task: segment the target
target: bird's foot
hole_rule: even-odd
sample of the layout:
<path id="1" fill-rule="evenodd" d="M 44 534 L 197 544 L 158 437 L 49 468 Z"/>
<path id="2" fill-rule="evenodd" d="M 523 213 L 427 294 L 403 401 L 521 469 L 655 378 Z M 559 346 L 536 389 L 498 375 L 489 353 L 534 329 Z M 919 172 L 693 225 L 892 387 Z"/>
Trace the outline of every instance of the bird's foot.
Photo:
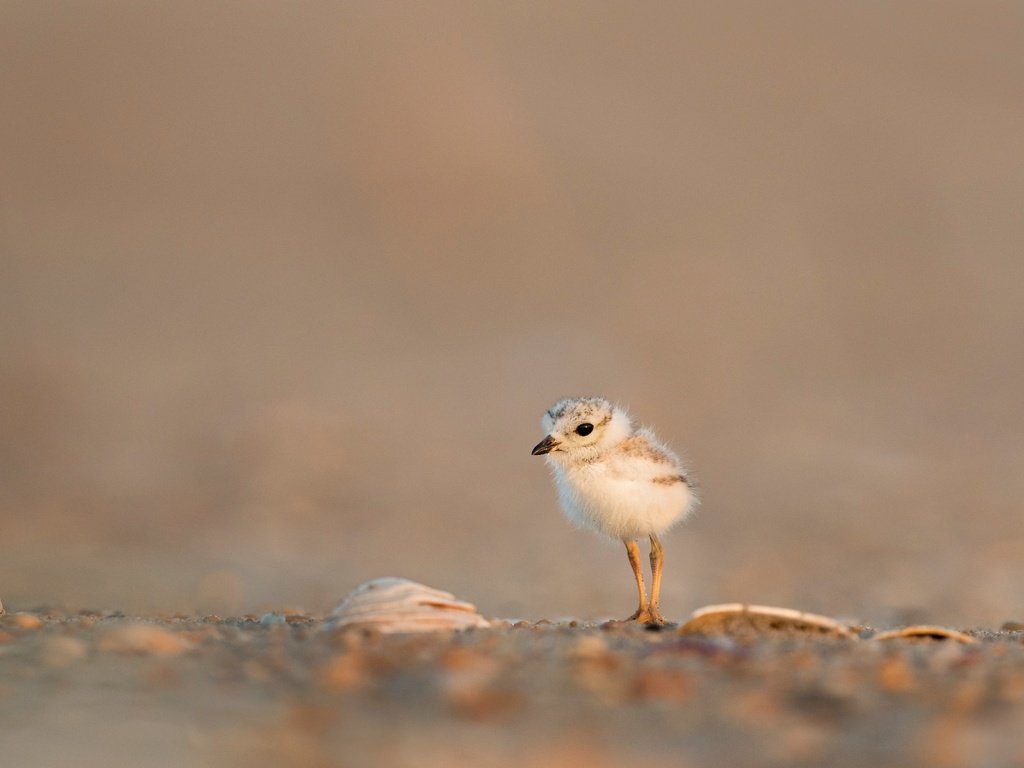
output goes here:
<path id="1" fill-rule="evenodd" d="M 653 603 L 649 608 L 650 619 L 647 623 L 648 625 L 657 626 L 665 625 L 668 622 L 662 614 L 658 605 Z"/>
<path id="2" fill-rule="evenodd" d="M 661 614 L 657 606 L 640 606 L 626 621 L 640 624 L 648 626 L 661 626 L 665 624 L 666 620 Z"/>
<path id="3" fill-rule="evenodd" d="M 637 621 L 644 621 L 649 615 L 649 606 L 645 605 L 641 605 L 631 616 L 623 620 L 624 622 Z"/>

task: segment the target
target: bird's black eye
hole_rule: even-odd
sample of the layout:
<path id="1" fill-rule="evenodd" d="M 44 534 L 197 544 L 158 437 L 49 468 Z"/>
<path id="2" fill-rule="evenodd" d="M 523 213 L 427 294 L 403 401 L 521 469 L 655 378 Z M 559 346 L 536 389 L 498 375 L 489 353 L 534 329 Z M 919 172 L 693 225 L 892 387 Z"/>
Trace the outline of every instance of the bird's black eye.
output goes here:
<path id="1" fill-rule="evenodd" d="M 578 435 L 583 436 L 589 435 L 593 431 L 594 427 L 592 423 L 585 422 L 578 425 L 575 431 Z"/>

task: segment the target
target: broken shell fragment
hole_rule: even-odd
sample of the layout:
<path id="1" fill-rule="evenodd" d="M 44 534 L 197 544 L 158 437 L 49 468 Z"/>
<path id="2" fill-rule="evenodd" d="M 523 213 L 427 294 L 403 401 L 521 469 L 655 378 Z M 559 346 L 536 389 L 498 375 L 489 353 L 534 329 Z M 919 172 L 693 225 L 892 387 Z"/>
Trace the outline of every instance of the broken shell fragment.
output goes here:
<path id="1" fill-rule="evenodd" d="M 785 608 L 733 603 L 708 606 L 694 611 L 689 620 L 677 631 L 681 634 L 727 635 L 763 635 L 775 632 L 816 634 L 844 638 L 851 638 L 857 636 L 851 628 L 829 617 Z"/>
<path id="2" fill-rule="evenodd" d="M 439 590 L 403 578 L 385 577 L 367 582 L 359 586 L 342 601 L 331 613 L 326 624 L 326 629 L 346 629 L 350 628 L 371 629 L 384 633 L 408 633 L 485 628 L 491 625 L 480 615 L 472 604 L 459 600 L 450 593 Z"/>
<path id="3" fill-rule="evenodd" d="M 953 640 L 966 644 L 977 643 L 976 639 L 962 632 L 938 626 L 922 625 L 916 625 L 887 631 L 876 634 L 873 639 L 878 640 L 906 639 L 913 640 Z"/>

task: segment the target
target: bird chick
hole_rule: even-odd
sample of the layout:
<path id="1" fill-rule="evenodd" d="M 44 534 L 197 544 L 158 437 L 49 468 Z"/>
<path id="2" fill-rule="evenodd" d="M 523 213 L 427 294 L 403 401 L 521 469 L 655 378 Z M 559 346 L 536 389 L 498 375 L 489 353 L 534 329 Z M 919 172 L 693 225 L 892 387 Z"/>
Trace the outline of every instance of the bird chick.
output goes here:
<path id="1" fill-rule="evenodd" d="M 552 471 L 562 508 L 569 519 L 576 525 L 624 542 L 639 592 L 639 607 L 628 620 L 655 625 L 665 624 L 659 605 L 664 550 L 658 536 L 691 514 L 698 501 L 682 461 L 648 429 L 636 427 L 626 411 L 601 398 L 571 398 L 559 401 L 544 414 L 541 424 L 547 436 L 531 450 L 533 455 L 543 455 Z M 649 600 L 645 588 L 637 538 L 649 537 L 652 586 Z"/>

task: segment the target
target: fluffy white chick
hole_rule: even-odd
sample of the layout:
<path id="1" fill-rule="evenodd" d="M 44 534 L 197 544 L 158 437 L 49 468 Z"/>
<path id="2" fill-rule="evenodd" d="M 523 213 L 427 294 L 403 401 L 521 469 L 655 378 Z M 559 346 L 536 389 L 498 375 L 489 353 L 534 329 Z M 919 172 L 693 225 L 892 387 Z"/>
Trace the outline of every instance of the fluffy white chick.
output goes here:
<path id="1" fill-rule="evenodd" d="M 531 450 L 533 455 L 544 455 L 552 471 L 563 510 L 573 523 L 624 542 L 638 588 L 639 606 L 629 620 L 658 625 L 665 623 L 659 605 L 664 550 L 658 536 L 691 514 L 697 504 L 697 497 L 682 461 L 648 429 L 636 427 L 626 411 L 602 398 L 583 397 L 560 400 L 543 415 L 542 426 L 547 436 Z M 652 586 L 650 600 L 645 588 L 637 538 L 649 537 Z"/>

